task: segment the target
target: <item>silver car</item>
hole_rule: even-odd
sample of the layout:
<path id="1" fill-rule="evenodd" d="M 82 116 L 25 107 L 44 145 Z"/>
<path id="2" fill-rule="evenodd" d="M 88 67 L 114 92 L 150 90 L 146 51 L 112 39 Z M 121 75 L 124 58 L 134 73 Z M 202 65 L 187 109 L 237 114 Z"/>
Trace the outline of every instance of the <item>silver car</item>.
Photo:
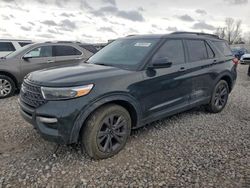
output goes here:
<path id="1" fill-rule="evenodd" d="M 38 43 L 27 45 L 8 55 L 0 59 L 0 99 L 8 97 L 14 94 L 17 89 L 19 89 L 25 76 L 29 73 L 33 71 L 52 67 L 61 66 L 67 66 L 78 63 L 84 61 L 94 54 L 83 46 L 80 48 L 80 44 L 71 42 L 47 42 L 45 43 Z"/>

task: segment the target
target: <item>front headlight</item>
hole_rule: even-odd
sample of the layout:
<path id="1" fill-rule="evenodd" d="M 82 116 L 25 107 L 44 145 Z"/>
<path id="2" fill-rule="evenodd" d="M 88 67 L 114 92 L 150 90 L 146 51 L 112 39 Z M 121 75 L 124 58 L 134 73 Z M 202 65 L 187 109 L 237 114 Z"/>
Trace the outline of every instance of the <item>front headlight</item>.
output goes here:
<path id="1" fill-rule="evenodd" d="M 88 84 L 90 85 L 86 85 L 77 87 L 57 88 L 47 87 L 43 87 L 41 88 L 42 94 L 44 98 L 44 99 L 49 100 L 57 100 L 70 99 L 80 97 L 88 94 L 92 89 L 94 85 L 92 84 Z"/>

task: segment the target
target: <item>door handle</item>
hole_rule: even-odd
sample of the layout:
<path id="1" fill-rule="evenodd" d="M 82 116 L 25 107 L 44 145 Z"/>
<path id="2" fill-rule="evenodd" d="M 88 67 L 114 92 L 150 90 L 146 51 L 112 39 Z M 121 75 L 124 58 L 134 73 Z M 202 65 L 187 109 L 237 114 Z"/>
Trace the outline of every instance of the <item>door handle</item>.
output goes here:
<path id="1" fill-rule="evenodd" d="M 212 66 L 213 64 L 214 66 L 217 62 L 217 60 L 213 60 Z"/>
<path id="2" fill-rule="evenodd" d="M 47 60 L 47 63 L 54 63 L 56 61 L 52 60 Z"/>
<path id="3" fill-rule="evenodd" d="M 81 60 L 82 58 L 83 57 L 79 57 L 75 58 L 75 60 Z"/>
<path id="4" fill-rule="evenodd" d="M 179 70 L 179 72 L 183 72 L 187 70 L 186 69 L 185 67 L 181 67 Z"/>

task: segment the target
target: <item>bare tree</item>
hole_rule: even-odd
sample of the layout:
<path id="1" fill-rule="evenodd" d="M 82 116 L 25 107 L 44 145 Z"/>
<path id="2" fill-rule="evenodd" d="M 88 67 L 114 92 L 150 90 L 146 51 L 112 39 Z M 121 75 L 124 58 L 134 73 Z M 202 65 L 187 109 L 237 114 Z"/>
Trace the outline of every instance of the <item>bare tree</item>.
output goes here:
<path id="1" fill-rule="evenodd" d="M 240 42 L 241 38 L 242 29 L 241 28 L 241 20 L 235 20 L 232 18 L 226 18 L 225 21 L 225 27 L 218 27 L 216 30 L 215 34 L 216 34 L 221 38 L 226 39 L 229 43 L 230 44 L 234 44 Z"/>
<path id="2" fill-rule="evenodd" d="M 246 44 L 250 45 L 250 32 L 247 32 L 245 35 L 244 40 Z"/>
<path id="3" fill-rule="evenodd" d="M 219 36 L 220 38 L 225 39 L 225 27 L 218 27 L 215 32 L 215 34 Z"/>

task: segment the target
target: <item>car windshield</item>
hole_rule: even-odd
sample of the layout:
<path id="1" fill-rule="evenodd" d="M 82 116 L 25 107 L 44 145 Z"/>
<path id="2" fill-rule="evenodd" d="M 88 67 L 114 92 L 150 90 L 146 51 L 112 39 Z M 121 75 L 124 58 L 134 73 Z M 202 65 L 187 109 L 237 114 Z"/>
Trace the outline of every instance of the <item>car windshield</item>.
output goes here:
<path id="1" fill-rule="evenodd" d="M 111 66 L 134 70 L 135 69 L 139 66 L 140 62 L 145 58 L 148 53 L 156 44 L 156 43 L 160 40 L 155 38 L 153 39 L 133 39 L 126 38 L 122 39 L 119 39 L 113 42 L 105 47 L 90 58 L 87 62 L 88 63 L 98 64 L 106 66 Z"/>
<path id="2" fill-rule="evenodd" d="M 32 45 L 34 44 L 27 44 L 29 45 L 25 45 L 25 46 L 20 48 L 13 52 L 12 52 L 5 56 L 6 58 L 10 58 L 14 57 L 20 53 L 21 52 L 27 49 Z"/>

